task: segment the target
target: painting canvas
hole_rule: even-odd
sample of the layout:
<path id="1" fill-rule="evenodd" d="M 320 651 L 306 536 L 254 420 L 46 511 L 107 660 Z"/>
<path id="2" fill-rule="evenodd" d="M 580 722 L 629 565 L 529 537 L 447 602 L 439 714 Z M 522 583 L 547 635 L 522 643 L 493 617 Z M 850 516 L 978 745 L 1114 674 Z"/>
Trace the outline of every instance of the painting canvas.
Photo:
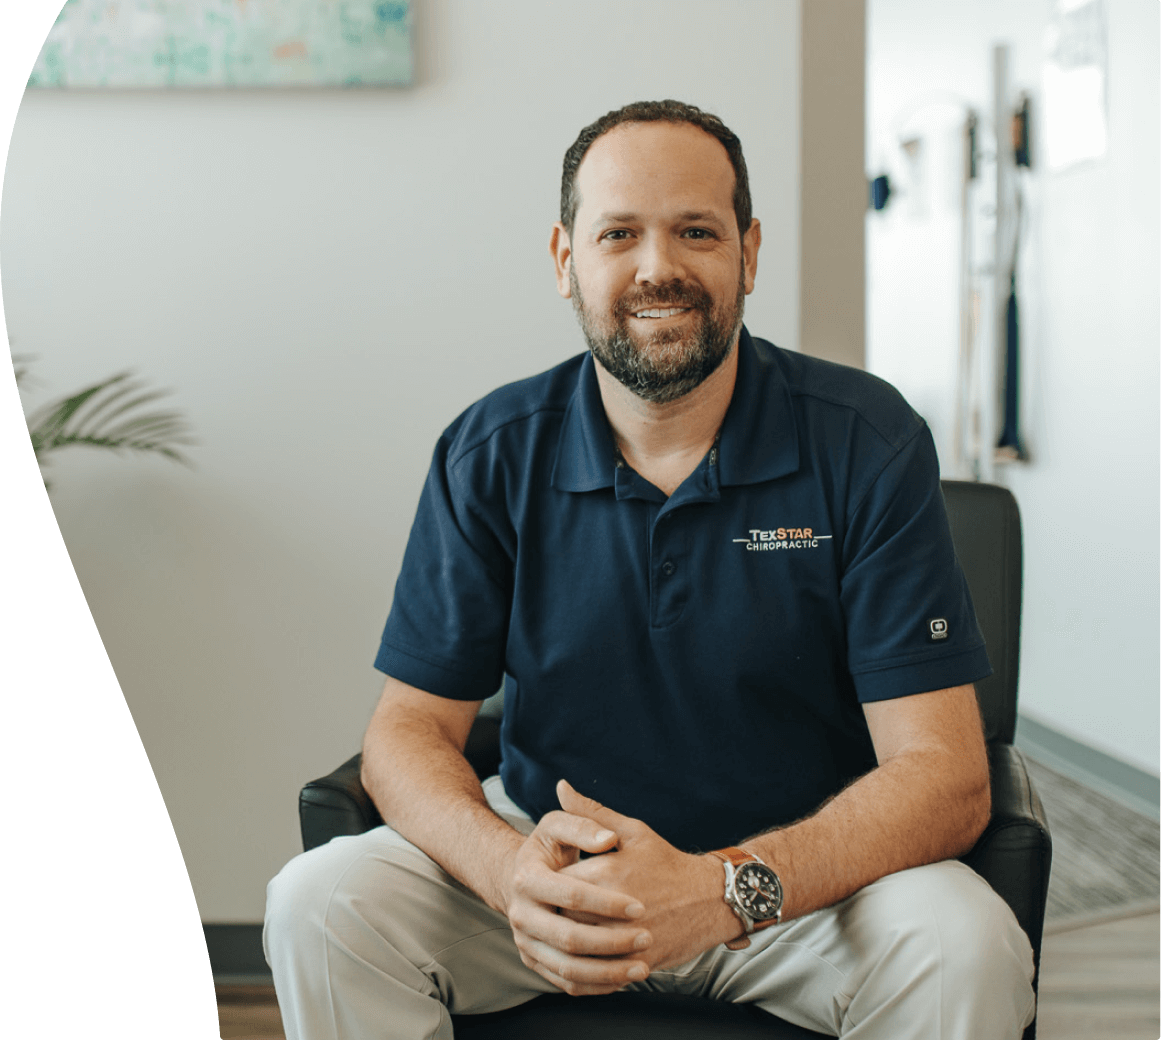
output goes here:
<path id="1" fill-rule="evenodd" d="M 412 76 L 410 0 L 67 0 L 39 55 L 29 82 L 29 87 L 157 87 L 380 86 L 409 84 Z"/>

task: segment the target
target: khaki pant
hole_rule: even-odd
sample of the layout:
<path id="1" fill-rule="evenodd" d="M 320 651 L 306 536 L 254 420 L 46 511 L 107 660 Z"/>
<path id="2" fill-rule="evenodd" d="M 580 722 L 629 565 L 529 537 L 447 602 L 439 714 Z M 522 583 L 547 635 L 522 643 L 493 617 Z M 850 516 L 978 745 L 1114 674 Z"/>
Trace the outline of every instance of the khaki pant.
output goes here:
<path id="1" fill-rule="evenodd" d="M 629 987 L 700 995 L 728 1001 L 753 1002 L 795 1024 L 850 1040 L 1016 1040 L 1034 1015 L 1032 949 L 1009 908 L 979 876 L 958 861 L 946 861 L 886 876 L 833 907 L 760 932 L 744 952 L 715 947 L 686 964 Z M 269 884 L 264 945 L 273 974 L 288 1040 L 453 1040 L 450 1013 L 484 1013 L 514 1006 L 554 987 L 522 964 L 505 917 L 494 911 L 393 830 L 383 826 L 359 836 L 338 838 L 291 861 Z M 534 825 L 507 797 L 497 776 L 484 785 L 491 806 L 526 834 Z"/>

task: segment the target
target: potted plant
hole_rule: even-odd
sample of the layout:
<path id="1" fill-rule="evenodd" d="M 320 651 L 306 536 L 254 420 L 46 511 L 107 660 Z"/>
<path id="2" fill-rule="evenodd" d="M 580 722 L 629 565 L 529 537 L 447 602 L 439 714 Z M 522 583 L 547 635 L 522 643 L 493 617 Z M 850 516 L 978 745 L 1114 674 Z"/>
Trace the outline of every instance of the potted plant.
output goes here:
<path id="1" fill-rule="evenodd" d="M 179 411 L 154 409 L 149 407 L 168 392 L 148 388 L 126 371 L 44 404 L 26 417 L 34 453 L 43 473 L 51 454 L 63 448 L 80 445 L 116 451 L 155 453 L 188 465 L 189 461 L 179 448 L 194 444 L 188 423 Z M 17 386 L 27 382 L 28 364 L 26 359 L 14 359 Z"/>

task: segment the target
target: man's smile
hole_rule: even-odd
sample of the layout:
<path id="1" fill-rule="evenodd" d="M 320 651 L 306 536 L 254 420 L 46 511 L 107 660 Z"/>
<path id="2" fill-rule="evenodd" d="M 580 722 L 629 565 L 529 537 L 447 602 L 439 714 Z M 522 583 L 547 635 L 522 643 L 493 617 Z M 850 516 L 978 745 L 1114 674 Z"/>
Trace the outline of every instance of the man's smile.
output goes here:
<path id="1" fill-rule="evenodd" d="M 655 307 L 633 312 L 633 317 L 638 318 L 665 318 L 687 313 L 691 308 L 676 307 L 664 308 L 657 308 Z"/>

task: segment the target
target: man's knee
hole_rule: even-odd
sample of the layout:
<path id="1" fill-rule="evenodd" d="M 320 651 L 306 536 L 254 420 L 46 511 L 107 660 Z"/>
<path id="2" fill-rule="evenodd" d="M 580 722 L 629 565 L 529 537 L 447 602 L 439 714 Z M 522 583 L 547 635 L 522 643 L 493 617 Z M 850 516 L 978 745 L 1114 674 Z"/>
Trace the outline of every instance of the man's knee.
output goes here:
<path id="1" fill-rule="evenodd" d="M 410 855 L 424 859 L 421 854 L 385 827 L 359 836 L 339 838 L 292 858 L 268 884 L 264 937 L 268 958 L 278 944 L 314 943 L 328 935 L 345 934 L 365 926 L 368 915 L 377 919 L 390 916 L 390 908 L 399 903 L 394 891 L 402 886 L 397 858 Z"/>
<path id="2" fill-rule="evenodd" d="M 904 984 L 909 988 L 930 989 L 947 1008 L 972 1008 L 983 1002 L 1008 1003 L 1018 1018 L 1032 1005 L 1032 948 L 1010 909 L 983 879 L 959 862 L 945 862 L 891 875 L 865 890 L 856 910 L 858 935 L 873 948 L 859 986 L 867 992 L 892 993 Z"/>
<path id="3" fill-rule="evenodd" d="M 888 876 L 867 889 L 860 913 L 865 916 L 862 930 L 878 936 L 887 949 L 906 950 L 914 955 L 949 965 L 985 971 L 998 954 L 1010 954 L 1010 959 L 1032 962 L 1029 943 L 1009 908 L 985 881 L 961 863 L 947 861 Z"/>
<path id="4" fill-rule="evenodd" d="M 268 883 L 263 941 L 267 960 L 289 948 L 301 946 L 310 936 L 318 938 L 326 924 L 337 889 L 350 868 L 350 857 L 338 842 L 332 842 L 295 857 Z"/>
<path id="5" fill-rule="evenodd" d="M 426 964 L 440 949 L 473 934 L 507 925 L 503 918 L 447 875 L 423 853 L 387 827 L 352 838 L 340 838 L 291 860 L 268 885 L 264 938 L 269 959 L 282 946 L 320 950 L 324 946 L 369 956 L 369 950 L 390 948 L 413 964 Z"/>

